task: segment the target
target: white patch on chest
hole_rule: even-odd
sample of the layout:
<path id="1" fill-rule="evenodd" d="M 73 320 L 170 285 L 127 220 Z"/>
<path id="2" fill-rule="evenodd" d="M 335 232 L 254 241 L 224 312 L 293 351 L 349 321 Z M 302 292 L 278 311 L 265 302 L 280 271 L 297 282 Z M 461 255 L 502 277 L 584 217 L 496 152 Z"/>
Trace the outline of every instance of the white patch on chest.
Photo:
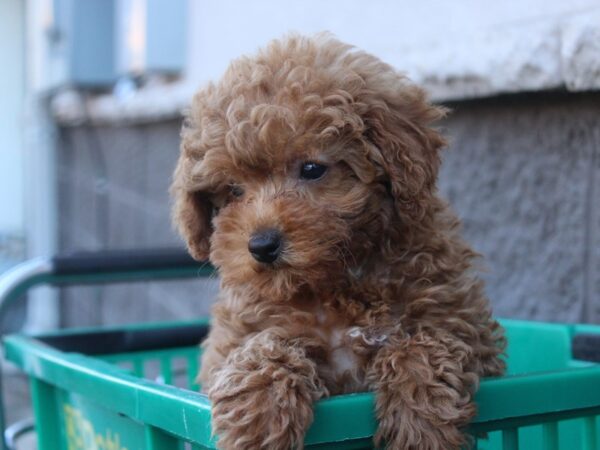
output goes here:
<path id="1" fill-rule="evenodd" d="M 325 342 L 328 348 L 329 354 L 329 359 L 328 363 L 331 374 L 337 378 L 347 373 L 354 374 L 357 372 L 359 362 L 356 355 L 350 346 L 351 341 L 348 337 L 352 328 L 345 327 L 329 323 L 327 313 L 320 308 L 315 314 L 316 320 L 317 333 Z"/>
<path id="2" fill-rule="evenodd" d="M 358 366 L 358 362 L 355 354 L 352 349 L 346 346 L 342 346 L 332 351 L 330 355 L 330 365 L 333 372 L 336 376 L 340 376 L 348 372 L 353 373 L 357 372 Z"/>
<path id="3" fill-rule="evenodd" d="M 390 329 L 374 326 L 349 326 L 347 322 L 343 321 L 335 311 L 329 310 L 325 307 L 317 307 L 311 311 L 313 316 L 310 333 L 321 340 L 323 346 L 327 356 L 327 360 L 322 362 L 318 369 L 329 389 L 334 392 L 359 392 L 364 390 L 369 386 L 365 377 L 366 366 L 369 358 L 377 352 L 388 341 L 390 334 Z"/>

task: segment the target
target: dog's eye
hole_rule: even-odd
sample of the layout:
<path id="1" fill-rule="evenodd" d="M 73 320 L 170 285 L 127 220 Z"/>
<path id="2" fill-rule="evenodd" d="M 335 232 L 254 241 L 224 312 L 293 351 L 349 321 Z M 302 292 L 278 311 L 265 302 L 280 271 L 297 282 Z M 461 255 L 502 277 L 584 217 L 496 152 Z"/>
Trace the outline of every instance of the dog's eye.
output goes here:
<path id="1" fill-rule="evenodd" d="M 300 174 L 301 178 L 311 180 L 317 179 L 323 176 L 327 169 L 327 166 L 313 162 L 307 162 L 302 165 Z"/>
<path id="2" fill-rule="evenodd" d="M 243 188 L 238 185 L 231 185 L 230 190 L 231 195 L 234 197 L 238 198 L 242 196 L 243 196 L 244 192 Z"/>

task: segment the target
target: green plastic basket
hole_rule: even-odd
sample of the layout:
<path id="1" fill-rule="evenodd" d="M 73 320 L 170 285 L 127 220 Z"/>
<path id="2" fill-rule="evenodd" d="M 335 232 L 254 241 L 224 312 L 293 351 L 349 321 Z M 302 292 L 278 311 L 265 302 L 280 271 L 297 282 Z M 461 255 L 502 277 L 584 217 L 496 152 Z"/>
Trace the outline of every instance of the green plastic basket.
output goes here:
<path id="1" fill-rule="evenodd" d="M 198 393 L 194 379 L 198 369 L 199 350 L 197 344 L 207 332 L 207 321 L 141 325 L 120 328 L 79 330 L 34 337 L 15 335 L 6 338 L 4 343 L 7 358 L 21 368 L 30 378 L 38 438 L 39 450 L 139 450 L 207 449 L 215 448 L 210 425 L 210 404 L 206 397 Z M 600 365 L 574 359 L 572 355 L 573 338 L 600 335 L 600 327 L 559 325 L 505 320 L 504 324 L 509 340 L 507 377 L 483 381 L 476 397 L 480 413 L 468 431 L 476 438 L 477 448 L 491 450 L 510 449 L 535 450 L 540 449 L 589 450 L 598 448 L 600 404 Z M 315 407 L 315 419 L 306 437 L 307 448 L 332 449 L 372 449 L 371 439 L 377 424 L 373 415 L 373 394 L 366 393 L 334 397 L 318 402 Z"/>

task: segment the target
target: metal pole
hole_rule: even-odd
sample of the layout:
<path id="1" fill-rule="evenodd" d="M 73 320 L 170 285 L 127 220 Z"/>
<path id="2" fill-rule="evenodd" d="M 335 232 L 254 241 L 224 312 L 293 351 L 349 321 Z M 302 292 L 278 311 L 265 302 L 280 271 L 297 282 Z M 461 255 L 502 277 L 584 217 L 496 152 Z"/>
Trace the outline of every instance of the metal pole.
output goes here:
<path id="1" fill-rule="evenodd" d="M 50 276 L 52 272 L 52 265 L 49 260 L 42 258 L 37 258 L 22 263 L 16 266 L 4 274 L 0 280 L 0 320 L 7 310 L 8 306 L 25 293 L 28 289 L 36 284 L 43 283 L 46 277 Z M 10 450 L 9 442 L 10 434 L 6 426 L 5 408 L 3 394 L 3 374 L 0 367 L 0 430 L 2 430 L 2 435 L 0 439 L 0 450 Z"/>

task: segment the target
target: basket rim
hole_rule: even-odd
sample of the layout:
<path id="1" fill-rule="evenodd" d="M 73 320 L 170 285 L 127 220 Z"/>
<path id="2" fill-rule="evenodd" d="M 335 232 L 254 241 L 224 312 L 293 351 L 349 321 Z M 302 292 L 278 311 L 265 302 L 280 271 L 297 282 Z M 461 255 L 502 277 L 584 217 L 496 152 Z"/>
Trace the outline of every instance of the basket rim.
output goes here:
<path id="1" fill-rule="evenodd" d="M 166 330 L 210 323 L 208 318 L 193 321 L 127 325 L 123 326 L 64 330 L 37 336 L 17 334 L 4 337 L 5 356 L 29 376 L 75 394 L 80 395 L 105 408 L 125 415 L 135 420 L 164 430 L 180 438 L 211 448 L 216 444 L 210 426 L 210 403 L 207 397 L 203 394 L 137 377 L 98 357 L 58 350 L 43 341 L 50 336 L 72 336 L 109 331 L 161 329 Z M 578 363 L 573 360 L 573 365 L 567 369 L 483 379 L 475 398 L 479 408 L 478 415 L 469 428 L 471 432 L 477 434 L 489 431 L 600 413 L 600 365 L 589 363 Z M 375 431 L 374 397 L 371 392 L 329 397 L 316 403 L 314 421 L 306 436 L 306 445 L 372 438 Z M 525 327 L 529 326 L 560 327 L 570 336 L 583 332 L 600 333 L 600 326 L 550 324 L 505 319 L 500 322 L 506 327 Z"/>

